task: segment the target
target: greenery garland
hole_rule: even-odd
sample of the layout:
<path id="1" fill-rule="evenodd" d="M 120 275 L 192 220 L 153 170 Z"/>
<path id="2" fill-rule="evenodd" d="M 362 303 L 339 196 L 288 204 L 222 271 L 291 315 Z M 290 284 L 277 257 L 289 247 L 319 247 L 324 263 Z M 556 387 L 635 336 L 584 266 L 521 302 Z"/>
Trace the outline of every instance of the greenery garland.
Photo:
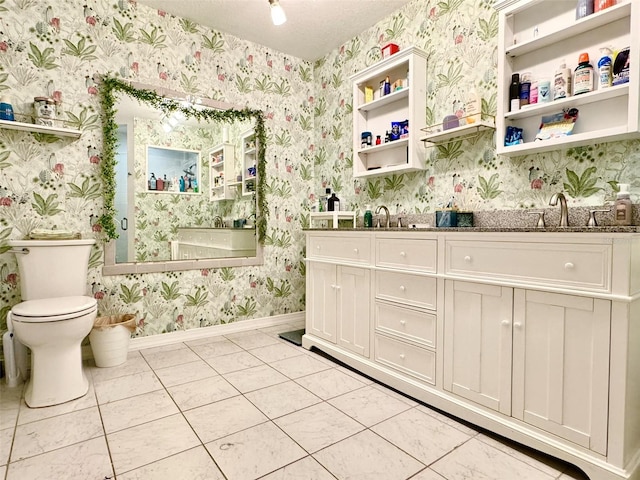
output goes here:
<path id="1" fill-rule="evenodd" d="M 265 192 L 266 162 L 266 136 L 263 112 L 259 110 L 246 108 L 241 110 L 234 109 L 220 110 L 211 108 L 203 109 L 186 108 L 178 101 L 164 97 L 151 90 L 139 89 L 120 79 L 113 77 L 104 77 L 102 81 L 100 90 L 103 121 L 103 147 L 104 155 L 100 163 L 100 169 L 103 185 L 104 211 L 98 222 L 101 226 L 108 240 L 117 239 L 115 216 L 115 171 L 116 163 L 115 152 L 117 144 L 117 131 L 118 127 L 115 120 L 115 92 L 122 92 L 167 114 L 178 111 L 201 121 L 211 121 L 231 123 L 239 121 L 254 119 L 258 153 L 256 199 L 257 204 L 256 221 L 258 240 L 263 246 L 266 233 L 268 210 Z"/>

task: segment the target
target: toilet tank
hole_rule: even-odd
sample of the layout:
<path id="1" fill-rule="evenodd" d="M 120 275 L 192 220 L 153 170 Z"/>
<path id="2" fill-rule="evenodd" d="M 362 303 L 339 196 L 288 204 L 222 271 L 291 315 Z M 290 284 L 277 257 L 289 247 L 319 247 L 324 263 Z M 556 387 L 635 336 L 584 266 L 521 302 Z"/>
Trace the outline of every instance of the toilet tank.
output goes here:
<path id="1" fill-rule="evenodd" d="M 11 240 L 7 243 L 12 247 L 18 264 L 22 301 L 55 297 L 87 295 L 88 266 L 89 258 L 94 239 L 80 239 L 76 240 Z"/>

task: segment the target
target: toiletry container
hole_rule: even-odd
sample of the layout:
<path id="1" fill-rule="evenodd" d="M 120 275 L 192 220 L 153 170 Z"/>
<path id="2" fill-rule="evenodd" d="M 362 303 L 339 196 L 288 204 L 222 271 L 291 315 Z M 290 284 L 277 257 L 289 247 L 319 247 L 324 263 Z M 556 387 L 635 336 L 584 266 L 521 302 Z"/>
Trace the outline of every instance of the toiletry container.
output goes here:
<path id="1" fill-rule="evenodd" d="M 328 211 L 340 211 L 340 200 L 339 200 L 334 191 L 328 199 Z"/>
<path id="2" fill-rule="evenodd" d="M 613 0 L 593 0 L 593 11 L 594 13 L 610 7 L 615 5 L 617 1 Z"/>
<path id="3" fill-rule="evenodd" d="M 578 0 L 576 10 L 576 20 L 580 19 L 594 13 L 594 0 Z M 599 0 L 595 0 L 595 3 L 598 3 Z"/>
<path id="4" fill-rule="evenodd" d="M 577 95 L 590 92 L 593 88 L 594 71 L 593 67 L 589 62 L 589 57 L 588 53 L 582 53 L 579 58 L 579 63 L 574 72 L 574 95 Z"/>
<path id="5" fill-rule="evenodd" d="M 520 77 L 518 73 L 512 74 L 512 78 L 509 90 L 510 111 L 518 111 L 520 108 Z"/>
<path id="6" fill-rule="evenodd" d="M 538 103 L 538 81 L 536 80 L 532 80 L 530 89 L 529 104 L 533 105 Z"/>
<path id="7" fill-rule="evenodd" d="M 15 121 L 13 108 L 11 104 L 10 100 L 8 96 L 4 95 L 0 97 L 0 120 Z"/>
<path id="8" fill-rule="evenodd" d="M 370 205 L 366 205 L 365 209 L 364 218 L 364 222 L 363 220 L 364 227 L 369 228 L 373 227 L 373 217 Z"/>
<path id="9" fill-rule="evenodd" d="M 538 82 L 538 103 L 547 103 L 551 101 L 553 94 L 551 85 L 551 81 L 548 79 L 540 79 Z"/>
<path id="10" fill-rule="evenodd" d="M 614 218 L 616 225 L 628 226 L 633 224 L 632 207 L 632 203 L 630 199 L 629 188 L 629 184 L 619 184 L 619 189 L 615 203 L 614 212 Z"/>
<path id="11" fill-rule="evenodd" d="M 148 183 L 148 189 L 151 190 L 156 190 L 157 188 L 157 181 L 154 173 L 151 173 L 150 179 Z"/>
<path id="12" fill-rule="evenodd" d="M 571 96 L 571 69 L 566 67 L 566 63 L 564 60 L 560 65 L 554 76 L 554 90 L 553 99 L 555 100 Z"/>
<path id="13" fill-rule="evenodd" d="M 528 71 L 521 74 L 519 89 L 519 94 L 520 108 L 529 104 L 530 97 L 531 75 Z"/>
<path id="14" fill-rule="evenodd" d="M 602 55 L 598 62 L 598 84 L 599 88 L 607 88 L 611 86 L 612 80 L 612 51 L 609 47 L 604 47 L 600 49 Z"/>

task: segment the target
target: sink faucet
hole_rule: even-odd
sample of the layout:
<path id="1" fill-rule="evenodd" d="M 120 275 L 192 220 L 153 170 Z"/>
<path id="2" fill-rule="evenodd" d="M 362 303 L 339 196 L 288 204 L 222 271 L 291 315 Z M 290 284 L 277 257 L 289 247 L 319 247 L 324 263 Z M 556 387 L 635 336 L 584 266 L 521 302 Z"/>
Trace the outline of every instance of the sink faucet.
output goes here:
<path id="1" fill-rule="evenodd" d="M 223 221 L 221 216 L 215 216 L 213 220 L 213 227 L 216 228 L 222 228 L 224 225 Z"/>
<path id="2" fill-rule="evenodd" d="M 559 192 L 554 194 L 553 194 L 549 202 L 549 205 L 556 206 L 559 199 L 560 203 L 560 210 L 561 208 L 559 227 L 569 227 L 568 214 L 568 210 L 567 206 L 566 199 L 563 193 Z"/>
<path id="3" fill-rule="evenodd" d="M 390 216 L 389 211 L 387 207 L 383 205 L 381 205 L 376 208 L 375 213 L 376 215 L 380 214 L 381 210 L 384 210 L 385 216 L 385 228 L 390 228 Z M 380 228 L 380 219 L 378 218 L 376 226 L 378 228 Z"/>

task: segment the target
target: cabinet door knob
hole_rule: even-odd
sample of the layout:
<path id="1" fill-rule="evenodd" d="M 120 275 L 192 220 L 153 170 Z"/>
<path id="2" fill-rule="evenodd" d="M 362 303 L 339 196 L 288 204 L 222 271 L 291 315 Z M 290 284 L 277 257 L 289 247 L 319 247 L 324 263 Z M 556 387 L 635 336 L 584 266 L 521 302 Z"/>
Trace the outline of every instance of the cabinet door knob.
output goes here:
<path id="1" fill-rule="evenodd" d="M 464 261 L 468 263 L 472 262 L 471 261 L 471 256 L 468 255 L 464 257 Z"/>
<path id="2" fill-rule="evenodd" d="M 522 323 L 520 322 L 514 322 L 514 327 L 517 329 L 521 329 L 522 327 Z"/>
<path id="3" fill-rule="evenodd" d="M 398 322 L 402 325 L 405 325 L 406 323 L 406 321 L 405 320 L 401 320 Z"/>
<path id="4" fill-rule="evenodd" d="M 339 285 L 337 285 L 335 286 L 336 290 L 340 290 L 341 288 L 341 286 Z"/>
<path id="5" fill-rule="evenodd" d="M 400 290 L 404 292 L 406 290 L 405 286 L 401 285 L 400 288 Z"/>
<path id="6" fill-rule="evenodd" d="M 406 257 L 406 253 L 403 251 L 401 251 L 400 254 L 401 257 Z"/>
<path id="7" fill-rule="evenodd" d="M 320 244 L 319 246 L 318 244 L 316 247 L 317 250 L 320 250 L 321 248 Z"/>
<path id="8" fill-rule="evenodd" d="M 574 269 L 574 264 L 572 262 L 569 262 L 565 263 L 564 267 L 566 270 L 570 270 Z"/>
<path id="9" fill-rule="evenodd" d="M 358 248 L 354 248 L 353 250 L 355 254 L 356 252 L 356 255 L 359 251 Z"/>
<path id="10" fill-rule="evenodd" d="M 405 358 L 405 354 L 401 354 L 399 355 L 400 359 L 404 360 Z"/>
<path id="11" fill-rule="evenodd" d="M 508 320 L 502 320 L 501 323 L 501 325 L 505 326 L 509 326 L 510 325 L 510 321 Z"/>
<path id="12" fill-rule="evenodd" d="M 337 287 L 337 285 L 333 284 L 331 284 L 331 288 L 334 289 L 338 288 Z"/>

